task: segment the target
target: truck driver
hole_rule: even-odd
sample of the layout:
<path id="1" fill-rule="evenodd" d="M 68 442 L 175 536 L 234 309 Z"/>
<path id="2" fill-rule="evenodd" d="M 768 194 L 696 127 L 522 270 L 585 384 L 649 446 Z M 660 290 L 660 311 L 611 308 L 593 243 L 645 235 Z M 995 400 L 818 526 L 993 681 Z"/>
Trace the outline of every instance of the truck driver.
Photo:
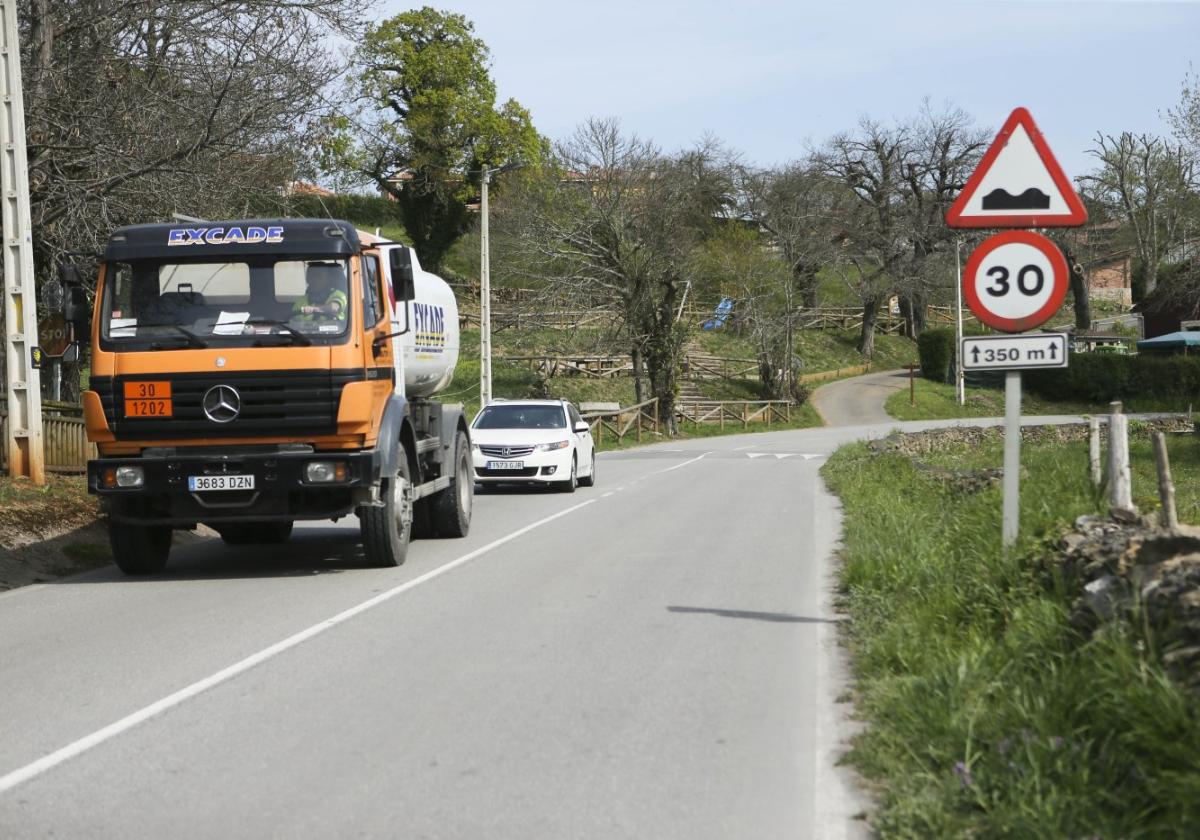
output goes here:
<path id="1" fill-rule="evenodd" d="M 346 283 L 344 268 L 338 263 L 311 263 L 306 268 L 306 293 L 292 304 L 291 320 L 302 324 L 325 323 L 335 323 L 344 324 L 348 310 L 348 299 L 345 291 Z"/>

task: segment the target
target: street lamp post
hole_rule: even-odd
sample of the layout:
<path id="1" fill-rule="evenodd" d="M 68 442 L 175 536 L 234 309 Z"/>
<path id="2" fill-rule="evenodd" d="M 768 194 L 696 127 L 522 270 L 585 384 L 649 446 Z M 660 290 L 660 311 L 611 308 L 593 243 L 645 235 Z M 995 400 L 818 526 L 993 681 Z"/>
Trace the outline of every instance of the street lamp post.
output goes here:
<path id="1" fill-rule="evenodd" d="M 480 384 L 480 402 L 481 408 L 487 405 L 492 399 L 492 365 L 490 287 L 489 214 L 488 192 L 490 180 L 494 174 L 519 168 L 521 164 L 517 162 L 510 162 L 495 168 L 484 168 L 481 173 L 481 228 L 480 347 L 481 361 Z"/>

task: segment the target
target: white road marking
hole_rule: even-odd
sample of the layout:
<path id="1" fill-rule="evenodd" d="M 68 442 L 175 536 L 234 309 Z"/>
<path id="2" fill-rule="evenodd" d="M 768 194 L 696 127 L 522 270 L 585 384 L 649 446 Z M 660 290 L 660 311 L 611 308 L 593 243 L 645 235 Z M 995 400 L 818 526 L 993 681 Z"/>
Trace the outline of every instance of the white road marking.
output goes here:
<path id="1" fill-rule="evenodd" d="M 706 451 L 697 457 L 665 469 L 650 474 L 655 475 L 676 470 L 688 465 L 696 462 L 711 454 L 711 451 Z"/>
<path id="2" fill-rule="evenodd" d="M 615 491 L 610 491 L 601 495 L 601 498 L 607 498 L 613 495 Z"/>
<path id="3" fill-rule="evenodd" d="M 46 756 L 0 777 L 0 795 L 178 705 L 245 672 L 362 613 L 472 561 L 496 548 L 540 527 L 594 503 L 594 498 L 573 506 L 523 527 L 484 546 L 314 625 L 149 705 Z"/>
<path id="4" fill-rule="evenodd" d="M 775 458 L 778 460 L 783 459 L 790 457 L 794 453 L 778 453 L 780 454 L 775 454 Z"/>
<path id="5" fill-rule="evenodd" d="M 754 459 L 764 457 L 769 453 L 746 453 L 750 459 Z"/>

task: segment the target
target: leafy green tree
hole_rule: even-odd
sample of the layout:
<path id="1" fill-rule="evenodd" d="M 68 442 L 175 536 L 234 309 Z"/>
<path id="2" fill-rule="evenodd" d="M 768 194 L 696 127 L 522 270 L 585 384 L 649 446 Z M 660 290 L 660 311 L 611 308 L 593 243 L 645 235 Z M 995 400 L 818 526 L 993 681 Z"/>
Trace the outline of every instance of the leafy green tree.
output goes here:
<path id="1" fill-rule="evenodd" d="M 513 99 L 496 108 L 496 89 L 488 70 L 489 50 L 466 17 L 426 7 L 403 13 L 368 29 L 355 56 L 361 69 L 355 83 L 363 108 L 357 113 L 332 125 L 326 145 L 328 167 L 352 171 L 376 184 L 399 203 L 402 220 L 424 265 L 436 268 L 452 245 L 473 223 L 466 204 L 476 196 L 482 170 L 513 160 L 536 166 L 543 158 L 546 144 L 533 127 L 529 112 Z"/>

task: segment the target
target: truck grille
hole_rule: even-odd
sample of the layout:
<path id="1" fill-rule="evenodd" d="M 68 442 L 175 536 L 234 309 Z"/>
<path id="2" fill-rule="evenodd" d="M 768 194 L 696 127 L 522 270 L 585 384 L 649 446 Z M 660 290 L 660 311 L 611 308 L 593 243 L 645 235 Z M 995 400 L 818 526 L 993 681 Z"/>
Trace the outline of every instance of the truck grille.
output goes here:
<path id="1" fill-rule="evenodd" d="M 481 445 L 480 450 L 485 456 L 493 458 L 514 458 L 526 456 L 530 454 L 534 451 L 534 447 L 527 445 L 513 445 L 509 446 L 499 445 Z"/>
<path id="2" fill-rule="evenodd" d="M 122 376 L 111 378 L 92 378 L 89 387 L 99 395 L 109 425 L 117 439 L 137 439 L 224 438 L 331 434 L 336 432 L 336 419 L 342 388 L 349 382 L 364 379 L 362 370 L 305 370 Z M 168 418 L 134 418 L 124 416 L 124 382 L 169 378 L 172 388 L 173 417 Z M 208 389 L 224 384 L 236 390 L 240 399 L 240 410 L 236 418 L 226 423 L 213 422 L 205 415 L 202 402 Z"/>

